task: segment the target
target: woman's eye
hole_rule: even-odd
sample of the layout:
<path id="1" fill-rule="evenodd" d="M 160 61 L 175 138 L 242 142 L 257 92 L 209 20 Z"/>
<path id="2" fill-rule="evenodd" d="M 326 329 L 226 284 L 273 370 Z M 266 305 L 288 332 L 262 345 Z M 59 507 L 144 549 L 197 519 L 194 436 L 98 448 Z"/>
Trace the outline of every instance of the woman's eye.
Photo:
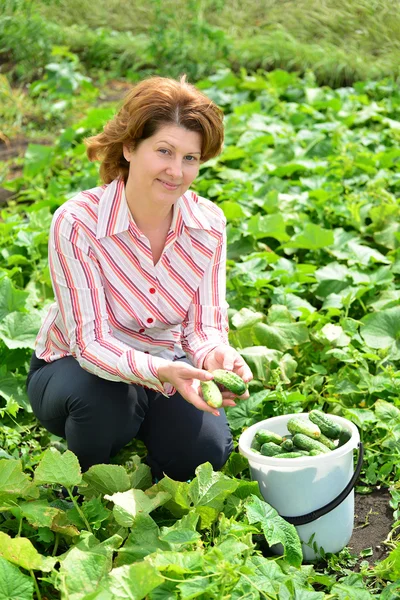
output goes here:
<path id="1" fill-rule="evenodd" d="M 188 162 L 194 162 L 196 161 L 196 157 L 188 155 L 186 158 L 188 159 L 192 159 Z"/>
<path id="2" fill-rule="evenodd" d="M 160 148 L 159 151 L 160 152 L 164 154 L 164 153 L 168 153 L 168 150 L 164 148 Z"/>

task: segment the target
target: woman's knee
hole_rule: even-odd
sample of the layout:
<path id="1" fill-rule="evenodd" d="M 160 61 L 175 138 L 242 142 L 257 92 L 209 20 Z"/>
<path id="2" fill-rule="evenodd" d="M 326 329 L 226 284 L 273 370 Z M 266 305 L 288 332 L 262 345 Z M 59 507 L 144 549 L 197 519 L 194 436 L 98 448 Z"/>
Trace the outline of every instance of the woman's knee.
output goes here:
<path id="1" fill-rule="evenodd" d="M 207 462 L 211 463 L 214 471 L 220 470 L 225 464 L 233 450 L 233 443 L 232 436 L 228 428 L 223 432 L 215 433 L 213 436 L 207 435 L 205 439 L 196 440 L 189 448 L 185 448 L 171 456 L 162 469 L 163 473 L 176 480 L 185 481 L 194 477 L 196 468 L 200 465 Z M 158 477 L 161 477 L 159 472 Z"/>

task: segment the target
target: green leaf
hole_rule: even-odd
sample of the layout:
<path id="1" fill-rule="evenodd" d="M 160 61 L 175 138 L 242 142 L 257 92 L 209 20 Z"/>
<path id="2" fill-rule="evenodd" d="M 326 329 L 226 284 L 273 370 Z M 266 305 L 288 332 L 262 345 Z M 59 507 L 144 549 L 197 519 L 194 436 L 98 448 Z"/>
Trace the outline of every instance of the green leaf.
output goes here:
<path id="1" fill-rule="evenodd" d="M 0 323 L 10 313 L 17 311 L 17 312 L 24 309 L 26 301 L 29 295 L 27 292 L 15 288 L 11 279 L 4 277 L 0 281 Z"/>
<path id="2" fill-rule="evenodd" d="M 252 310 L 246 308 L 242 308 L 242 309 L 238 311 L 233 315 L 231 320 L 234 327 L 239 330 L 245 327 L 249 327 L 254 324 L 264 319 L 264 315 L 263 313 Z"/>
<path id="3" fill-rule="evenodd" d="M 170 496 L 170 500 L 164 505 L 175 517 L 179 518 L 186 514 L 189 511 L 191 502 L 188 494 L 189 486 L 188 482 L 181 482 L 173 480 L 166 475 L 157 485 L 156 488 L 168 493 Z"/>
<path id="4" fill-rule="evenodd" d="M 279 241 L 284 242 L 290 239 L 286 232 L 286 228 L 284 220 L 281 214 L 275 213 L 277 214 L 265 215 L 255 215 L 248 220 L 248 231 L 255 239 L 259 239 L 267 237 L 271 237 Z"/>
<path id="5" fill-rule="evenodd" d="M 48 557 L 40 555 L 30 541 L 26 538 L 19 537 L 13 538 L 0 531 L 0 556 L 12 563 L 29 571 L 32 570 L 40 570 L 46 572 L 51 571 L 58 558 Z"/>
<path id="6" fill-rule="evenodd" d="M 268 544 L 271 546 L 278 543 L 282 544 L 285 550 L 285 557 L 290 565 L 297 567 L 301 565 L 303 558 L 301 547 L 301 543 L 295 527 L 280 517 L 277 511 L 267 503 L 255 496 L 251 496 L 252 499 L 246 503 L 246 513 L 250 524 L 260 523 Z"/>
<path id="7" fill-rule="evenodd" d="M 307 326 L 301 322 L 293 322 L 291 315 L 286 307 L 279 305 L 273 305 L 268 312 L 267 324 L 263 323 L 258 323 L 253 326 L 253 331 L 255 339 L 257 345 L 262 345 L 268 348 L 284 352 L 309 340 Z"/>
<path id="8" fill-rule="evenodd" d="M 17 512 L 29 522 L 34 528 L 47 527 L 51 528 L 54 518 L 58 515 L 64 513 L 60 509 L 52 507 L 45 501 L 41 500 L 19 503 L 18 508 L 10 511 L 18 517 Z"/>
<path id="9" fill-rule="evenodd" d="M 32 311 L 29 313 L 13 312 L 8 314 L 0 323 L 0 340 L 1 338 L 9 349 L 25 348 L 34 349 L 36 339 L 40 326 L 42 316 L 39 311 Z"/>
<path id="10" fill-rule="evenodd" d="M 54 150 L 53 145 L 47 146 L 29 143 L 26 151 L 23 171 L 23 175 L 28 181 L 40 173 L 46 170 L 49 164 L 51 156 Z"/>
<path id="11" fill-rule="evenodd" d="M 36 497 L 38 496 L 38 492 L 28 476 L 22 472 L 22 465 L 20 460 L 16 460 L 0 459 L 0 499 L 1 501 L 19 498 Z"/>
<path id="12" fill-rule="evenodd" d="M 334 240 L 333 231 L 325 229 L 318 225 L 311 223 L 307 223 L 303 232 L 294 236 L 291 241 L 283 245 L 286 248 L 298 248 L 314 250 L 328 247 L 334 244 Z"/>
<path id="13" fill-rule="evenodd" d="M 226 410 L 227 418 L 230 426 L 233 431 L 240 431 L 245 427 L 247 427 L 253 424 L 259 420 L 259 413 L 258 408 L 263 406 L 264 402 L 270 398 L 268 397 L 275 399 L 275 396 L 271 394 L 270 390 L 263 390 L 253 394 L 244 402 L 240 402 L 234 407 L 228 407 Z"/>
<path id="14" fill-rule="evenodd" d="M 146 562 L 141 562 L 130 565 L 126 565 L 113 569 L 110 574 L 107 581 L 107 587 L 118 600 L 140 600 L 146 597 L 149 592 L 158 586 L 163 583 L 164 579 L 153 566 Z"/>
<path id="15" fill-rule="evenodd" d="M 393 404 L 380 399 L 376 401 L 374 406 L 376 415 L 379 420 L 387 423 L 393 426 L 396 422 L 400 424 L 400 410 L 395 406 Z"/>
<path id="16" fill-rule="evenodd" d="M 46 450 L 35 471 L 34 477 L 34 481 L 37 485 L 46 484 L 58 484 L 70 488 L 80 484 L 82 480 L 81 469 L 77 458 L 74 453 L 68 450 L 63 455 L 55 448 L 51 447 Z"/>
<path id="17" fill-rule="evenodd" d="M 201 577 L 197 579 L 191 579 L 177 585 L 181 593 L 182 600 L 189 600 L 211 591 L 215 585 L 213 582 L 212 578 L 205 577 Z"/>
<path id="18" fill-rule="evenodd" d="M 151 498 L 148 493 L 135 489 L 130 489 L 125 492 L 118 492 L 112 495 L 105 495 L 105 499 L 112 501 L 114 504 L 114 516 L 117 522 L 124 527 L 131 527 L 134 522 L 134 518 L 140 513 L 144 513 L 148 514 L 169 500 L 171 496 L 166 492 L 159 492 Z"/>
<path id="19" fill-rule="evenodd" d="M 111 465 L 99 464 L 91 467 L 82 475 L 83 482 L 86 486 L 82 485 L 80 491 L 87 497 L 91 497 L 101 495 L 110 494 L 127 491 L 132 486 L 128 475 L 124 467 L 120 465 Z"/>
<path id="20" fill-rule="evenodd" d="M 269 379 L 271 371 L 279 366 L 279 361 L 282 357 L 282 353 L 263 346 L 254 345 L 254 346 L 238 349 L 239 352 L 243 357 L 249 366 L 255 378 L 267 382 Z"/>
<path id="21" fill-rule="evenodd" d="M 33 600 L 33 582 L 32 578 L 24 574 L 22 574 L 18 568 L 3 558 L 0 558 L 0 600 Z"/>
<path id="22" fill-rule="evenodd" d="M 209 507 L 213 508 L 217 511 L 221 511 L 226 498 L 235 491 L 239 484 L 239 482 L 226 476 L 219 472 L 214 472 L 211 464 L 207 462 L 196 468 L 196 476 L 189 485 L 189 495 L 195 507 Z"/>
<path id="23" fill-rule="evenodd" d="M 134 519 L 131 527 L 131 531 L 124 545 L 118 551 L 118 555 L 115 561 L 115 566 L 121 566 L 125 564 L 131 564 L 135 562 L 143 560 L 146 556 L 160 550 L 170 550 L 171 546 L 167 542 L 160 539 L 160 533 L 159 528 L 153 519 L 147 514 L 139 513 Z"/>
<path id="24" fill-rule="evenodd" d="M 360 333 L 366 344 L 372 348 L 388 348 L 394 343 L 400 341 L 400 306 L 396 306 L 379 312 L 367 315 L 361 319 L 362 323 L 360 329 Z"/>

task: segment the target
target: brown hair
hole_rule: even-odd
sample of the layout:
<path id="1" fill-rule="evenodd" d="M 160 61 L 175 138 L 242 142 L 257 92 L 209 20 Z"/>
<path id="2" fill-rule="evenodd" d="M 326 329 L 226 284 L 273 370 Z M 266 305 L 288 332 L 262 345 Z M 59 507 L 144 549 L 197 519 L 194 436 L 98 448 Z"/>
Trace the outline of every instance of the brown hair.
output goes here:
<path id="1" fill-rule="evenodd" d="M 175 124 L 191 131 L 198 132 L 202 135 L 201 162 L 205 162 L 221 153 L 224 135 L 223 126 L 223 111 L 208 97 L 186 81 L 186 74 L 178 80 L 155 76 L 146 79 L 135 85 L 124 99 L 122 106 L 115 117 L 106 123 L 102 133 L 88 138 L 84 140 L 87 147 L 87 154 L 90 160 L 101 160 L 100 177 L 105 184 L 118 178 L 127 180 L 129 168 L 129 164 L 123 156 L 123 145 L 129 146 L 131 150 L 135 149 L 141 141 L 154 135 L 162 125 Z"/>

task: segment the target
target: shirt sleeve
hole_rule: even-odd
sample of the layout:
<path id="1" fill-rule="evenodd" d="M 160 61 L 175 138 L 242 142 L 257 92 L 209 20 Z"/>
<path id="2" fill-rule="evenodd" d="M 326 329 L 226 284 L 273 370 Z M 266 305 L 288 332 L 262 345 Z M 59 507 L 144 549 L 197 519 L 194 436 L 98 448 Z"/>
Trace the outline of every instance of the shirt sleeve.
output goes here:
<path id="1" fill-rule="evenodd" d="M 169 383 L 162 384 L 158 378 L 158 369 L 161 364 L 165 364 L 165 360 L 134 349 L 117 339 L 112 333 L 108 321 L 106 297 L 103 285 L 103 277 L 96 257 L 88 242 L 82 227 L 65 210 L 55 213 L 50 230 L 49 245 L 49 262 L 50 274 L 57 303 L 68 334 L 71 355 L 75 357 L 82 368 L 104 379 L 137 383 L 158 391 L 167 397 L 177 390 Z"/>
<path id="2" fill-rule="evenodd" d="M 192 361 L 195 367 L 202 368 L 206 355 L 217 346 L 222 344 L 229 345 L 228 336 L 229 329 L 226 296 L 226 230 L 224 226 L 220 241 L 204 274 L 200 285 L 195 294 L 185 319 L 182 324 L 182 333 L 181 344 L 183 349 Z"/>

